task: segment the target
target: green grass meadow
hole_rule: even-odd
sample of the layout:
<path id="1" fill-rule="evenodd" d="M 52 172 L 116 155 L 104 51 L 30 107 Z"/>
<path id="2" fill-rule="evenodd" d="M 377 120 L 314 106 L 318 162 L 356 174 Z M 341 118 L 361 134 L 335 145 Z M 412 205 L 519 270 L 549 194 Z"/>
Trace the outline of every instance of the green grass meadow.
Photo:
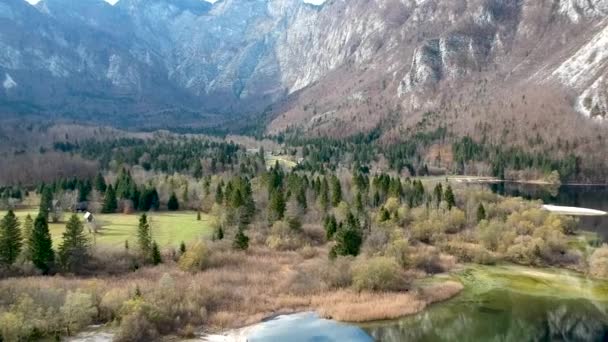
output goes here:
<path id="1" fill-rule="evenodd" d="M 151 227 L 153 239 L 162 247 L 178 247 L 182 240 L 187 243 L 201 237 L 207 237 L 212 234 L 211 223 L 214 217 L 201 213 L 201 221 L 196 220 L 196 211 L 179 211 L 177 212 L 156 212 L 147 214 Z M 95 214 L 95 221 L 102 226 L 97 235 L 90 234 L 91 240 L 97 247 L 124 248 L 125 241 L 129 240 L 129 246 L 136 247 L 137 230 L 140 214 Z M 72 213 L 65 213 L 62 223 L 48 223 L 55 248 L 61 242 L 66 222 Z M 15 212 L 21 223 L 29 213 L 34 219 L 38 210 L 20 210 Z M 2 218 L 7 212 L 0 212 Z M 83 214 L 77 214 L 83 219 Z M 85 224 L 85 229 L 88 233 L 88 228 Z"/>
<path id="2" fill-rule="evenodd" d="M 277 162 L 284 168 L 288 170 L 290 170 L 297 166 L 297 162 L 293 161 L 289 156 L 282 156 L 266 155 L 265 158 L 266 162 L 266 166 L 267 168 L 274 167 L 276 162 Z"/>

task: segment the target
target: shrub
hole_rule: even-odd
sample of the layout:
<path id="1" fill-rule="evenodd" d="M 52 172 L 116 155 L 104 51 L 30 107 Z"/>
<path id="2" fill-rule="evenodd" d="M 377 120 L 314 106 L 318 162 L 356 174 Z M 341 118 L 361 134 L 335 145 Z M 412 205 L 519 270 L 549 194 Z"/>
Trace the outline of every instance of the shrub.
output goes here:
<path id="1" fill-rule="evenodd" d="M 267 239 L 267 245 L 271 248 L 275 250 L 295 250 L 302 245 L 302 241 L 297 230 L 292 229 L 287 222 L 283 221 L 275 221 L 271 229 L 271 232 Z"/>
<path id="2" fill-rule="evenodd" d="M 9 342 L 27 340 L 29 336 L 29 332 L 25 328 L 25 324 L 24 320 L 23 315 L 18 314 L 10 312 L 6 312 L 1 314 L 0 315 L 0 337 L 2 337 L 0 340 Z"/>
<path id="3" fill-rule="evenodd" d="M 339 256 L 332 260 L 324 260 L 318 268 L 319 269 L 319 273 L 329 289 L 333 289 L 349 287 L 352 283 L 352 257 Z"/>
<path id="4" fill-rule="evenodd" d="M 314 293 L 318 293 L 322 288 L 323 283 L 320 274 L 312 272 L 314 271 L 308 267 L 301 266 L 296 268 L 295 272 L 290 275 L 287 280 L 287 287 L 289 292 L 293 294 L 300 295 L 309 295 Z"/>
<path id="5" fill-rule="evenodd" d="M 543 241 L 539 238 L 534 238 L 530 236 L 525 235 L 523 236 L 519 236 L 514 240 L 514 244 L 507 249 L 506 255 L 508 259 L 514 262 L 526 265 L 536 264 L 539 263 L 539 259 L 541 254 L 541 248 Z"/>
<path id="6" fill-rule="evenodd" d="M 93 304 L 92 295 L 77 291 L 73 292 L 70 291 L 66 296 L 65 302 L 60 310 L 65 327 L 68 335 L 90 324 L 95 316 L 97 315 L 97 309 Z"/>
<path id="7" fill-rule="evenodd" d="M 466 222 L 466 218 L 465 213 L 461 210 L 457 208 L 451 208 L 453 209 L 445 213 L 443 220 L 444 224 L 442 228 L 443 228 L 443 232 L 451 234 L 456 233 L 460 231 L 464 228 Z"/>
<path id="8" fill-rule="evenodd" d="M 394 214 L 399 209 L 400 203 L 398 199 L 394 197 L 389 197 L 391 198 L 388 198 L 384 206 L 384 207 L 389 213 Z"/>
<path id="9" fill-rule="evenodd" d="M 327 241 L 326 238 L 326 232 L 321 226 L 317 225 L 304 225 L 302 229 L 302 233 L 305 238 L 313 245 L 318 246 L 323 244 Z"/>
<path id="10" fill-rule="evenodd" d="M 388 231 L 384 226 L 373 226 L 371 231 L 365 240 L 363 247 L 365 253 L 370 256 L 378 255 L 385 250 L 390 238 Z"/>
<path id="11" fill-rule="evenodd" d="M 153 324 L 149 320 L 141 309 L 139 309 L 123 317 L 118 332 L 115 337 L 115 341 L 120 342 L 147 342 L 156 340 L 158 336 L 158 332 Z"/>
<path id="12" fill-rule="evenodd" d="M 439 273 L 444 271 L 439 253 L 436 248 L 430 247 L 424 247 L 422 248 L 418 248 L 412 255 L 412 263 L 415 267 L 424 271 L 431 274 L 435 273 Z"/>
<path id="13" fill-rule="evenodd" d="M 480 264 L 494 264 L 496 261 L 495 257 L 485 248 L 477 244 L 471 243 L 451 241 L 444 246 L 444 250 L 448 253 L 456 257 L 463 262 L 472 262 Z"/>
<path id="14" fill-rule="evenodd" d="M 307 245 L 302 248 L 299 250 L 301 256 L 305 259 L 311 259 L 317 256 L 317 250 L 313 247 L 309 245 Z"/>
<path id="15" fill-rule="evenodd" d="M 131 295 L 129 289 L 125 288 L 112 288 L 102 296 L 99 306 L 99 313 L 102 319 L 110 321 L 116 318 L 116 315 L 119 311 L 123 303 L 127 301 Z"/>
<path id="16" fill-rule="evenodd" d="M 589 258 L 589 272 L 592 276 L 597 277 L 604 278 L 608 278 L 608 245 L 604 244 L 603 246 L 595 250 Z"/>
<path id="17" fill-rule="evenodd" d="M 496 220 L 488 221 L 482 220 L 477 227 L 477 237 L 484 247 L 495 252 L 501 244 L 505 244 L 506 242 L 502 240 L 502 234 L 506 229 L 504 223 Z"/>
<path id="18" fill-rule="evenodd" d="M 407 282 L 398 264 L 393 258 L 385 257 L 375 257 L 367 260 L 362 260 L 355 264 L 353 271 L 353 285 L 356 290 L 360 291 L 364 290 L 375 291 L 399 291 L 407 288 Z"/>
<path id="19" fill-rule="evenodd" d="M 578 219 L 568 216 L 558 215 L 551 213 L 546 218 L 543 223 L 543 227 L 550 227 L 551 229 L 559 231 L 564 234 L 573 234 L 578 226 Z"/>
<path id="20" fill-rule="evenodd" d="M 179 262 L 179 266 L 183 271 L 194 272 L 202 270 L 208 266 L 209 256 L 209 249 L 204 241 L 198 241 L 192 246 L 180 257 Z"/>
<path id="21" fill-rule="evenodd" d="M 430 220 L 426 220 L 422 221 L 418 221 L 413 224 L 411 232 L 413 240 L 414 239 L 422 242 L 429 243 L 432 237 L 437 231 L 437 223 Z"/>
<path id="22" fill-rule="evenodd" d="M 411 261 L 409 255 L 410 252 L 409 243 L 406 239 L 400 238 L 391 242 L 388 247 L 386 251 L 387 256 L 391 257 L 403 268 L 407 267 Z"/>

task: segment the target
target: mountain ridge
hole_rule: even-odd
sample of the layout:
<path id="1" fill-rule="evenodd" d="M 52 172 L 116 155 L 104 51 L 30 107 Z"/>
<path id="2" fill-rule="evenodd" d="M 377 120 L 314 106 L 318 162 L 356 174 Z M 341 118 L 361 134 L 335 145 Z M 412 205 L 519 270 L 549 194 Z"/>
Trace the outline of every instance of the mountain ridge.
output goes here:
<path id="1" fill-rule="evenodd" d="M 592 118 L 587 130 L 596 131 L 608 108 L 606 90 L 608 23 L 608 0 L 499 1 L 495 0 L 459 0 L 451 2 L 432 0 L 332 0 L 319 7 L 296 0 L 219 1 L 214 4 L 196 0 L 166 1 L 120 0 L 114 7 L 102 1 L 74 2 L 59 0 L 43 0 L 34 7 L 20 0 L 4 0 L 0 5 L 0 74 L 3 78 L 0 108 L 6 114 L 40 114 L 79 120 L 93 117 L 104 123 L 163 127 L 175 115 L 185 120 L 180 125 L 190 127 L 264 113 L 269 120 L 268 133 L 297 129 L 317 134 L 341 135 L 370 130 L 390 118 L 397 124 L 386 131 L 389 138 L 415 123 L 427 111 L 438 111 L 443 121 L 450 122 L 449 97 L 462 97 L 458 106 L 481 109 L 480 100 L 458 91 L 475 87 L 475 83 L 486 82 L 488 95 L 497 96 L 540 85 L 553 90 L 548 97 L 568 97 L 568 114 Z M 461 134 L 475 133 L 470 128 Z"/>

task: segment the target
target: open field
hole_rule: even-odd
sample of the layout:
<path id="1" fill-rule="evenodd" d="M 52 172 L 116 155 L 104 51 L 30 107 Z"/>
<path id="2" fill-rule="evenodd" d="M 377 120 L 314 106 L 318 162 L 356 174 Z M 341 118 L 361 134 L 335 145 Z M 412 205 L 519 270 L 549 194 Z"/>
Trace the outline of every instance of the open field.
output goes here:
<path id="1" fill-rule="evenodd" d="M 267 154 L 265 157 L 267 169 L 273 166 L 278 162 L 281 166 L 288 170 L 290 170 L 297 166 L 298 164 L 297 162 L 293 160 L 293 158 L 289 156 L 279 155 L 275 155 Z"/>
<path id="2" fill-rule="evenodd" d="M 188 242 L 202 236 L 208 236 L 212 233 L 211 225 L 212 217 L 201 212 L 201 221 L 197 221 L 195 211 L 179 211 L 177 212 L 164 212 L 148 213 L 153 237 L 161 247 L 178 246 L 181 241 Z M 93 239 L 95 244 L 102 247 L 117 247 L 122 248 L 127 239 L 131 246 L 135 246 L 139 214 L 95 214 L 95 221 L 103 226 Z M 59 223 L 48 223 L 55 247 L 61 242 L 62 234 L 65 228 L 65 222 Z M 29 213 L 34 219 L 37 214 L 37 210 L 20 210 L 15 212 L 21 222 Z M 67 220 L 71 214 L 66 212 L 63 222 Z M 0 212 L 3 217 L 7 212 Z"/>

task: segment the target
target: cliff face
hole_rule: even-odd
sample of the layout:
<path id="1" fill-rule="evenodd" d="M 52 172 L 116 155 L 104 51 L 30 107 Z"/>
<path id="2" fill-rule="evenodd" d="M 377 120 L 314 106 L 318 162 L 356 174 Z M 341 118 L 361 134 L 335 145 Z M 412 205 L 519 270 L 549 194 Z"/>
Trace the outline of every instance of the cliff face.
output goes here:
<path id="1" fill-rule="evenodd" d="M 606 31 L 608 27 L 608 1 L 563 0 L 541 1 L 458 0 L 454 1 L 425 0 L 421 1 L 390 0 L 374 1 L 330 1 L 318 12 L 295 18 L 279 48 L 280 56 L 291 54 L 291 58 L 285 58 L 284 79 L 290 90 L 301 90 L 275 109 L 276 115 L 270 126 L 271 131 L 299 128 L 318 134 L 345 135 L 383 125 L 391 132 L 389 139 L 396 139 L 421 119 L 423 113 L 433 111 L 443 124 L 453 125 L 457 133 L 482 135 L 510 133 L 514 141 L 530 133 L 523 122 L 543 130 L 551 124 L 562 137 L 566 139 L 576 139 L 576 134 L 570 132 L 574 120 L 583 127 L 578 134 L 604 134 L 601 124 L 608 108 L 606 104 Z M 487 124 L 498 127 L 493 131 L 478 128 Z M 568 120 L 553 118 L 551 112 L 558 112 Z M 293 56 L 303 56 L 295 66 Z"/>
<path id="2" fill-rule="evenodd" d="M 271 114 L 270 132 L 297 127 L 307 131 L 345 134 L 371 128 L 388 119 L 404 125 L 429 109 L 445 113 L 446 120 L 462 111 L 489 107 L 479 96 L 508 98 L 523 89 L 546 88 L 545 98 L 565 98 L 562 110 L 577 112 L 596 124 L 607 115 L 608 19 L 608 0 L 453 0 L 330 0 L 322 6 L 307 5 L 299 0 L 224 0 L 211 4 L 197 0 L 122 0 L 113 7 L 100 0 L 44 0 L 34 7 L 21 0 L 1 0 L 0 5 L 0 110 L 8 114 L 41 114 L 126 125 L 170 121 L 188 126 L 207 123 L 210 119 L 266 112 Z"/>

